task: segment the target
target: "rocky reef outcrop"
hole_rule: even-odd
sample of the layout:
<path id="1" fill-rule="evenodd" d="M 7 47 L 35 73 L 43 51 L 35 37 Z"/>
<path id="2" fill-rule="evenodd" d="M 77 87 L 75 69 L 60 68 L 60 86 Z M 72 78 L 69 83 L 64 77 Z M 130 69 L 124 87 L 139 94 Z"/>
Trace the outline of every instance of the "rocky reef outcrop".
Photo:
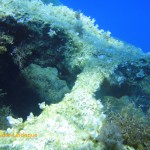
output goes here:
<path id="1" fill-rule="evenodd" d="M 85 16 L 79 11 L 76 12 L 64 6 L 45 5 L 42 1 L 30 0 L 0 0 L 0 89 L 7 93 L 2 99 L 7 106 L 12 105 L 12 109 L 18 118 L 7 116 L 10 127 L 5 130 L 0 130 L 0 149 L 45 150 L 79 150 L 84 149 L 88 150 L 123 149 L 129 149 L 129 146 L 141 150 L 148 149 L 150 145 L 149 140 L 150 131 L 149 124 L 149 116 L 150 94 L 149 90 L 150 84 L 149 80 L 150 76 L 150 55 L 142 53 L 142 50 L 110 36 L 110 32 L 106 32 L 99 30 L 97 25 L 94 25 L 94 19 Z"/>

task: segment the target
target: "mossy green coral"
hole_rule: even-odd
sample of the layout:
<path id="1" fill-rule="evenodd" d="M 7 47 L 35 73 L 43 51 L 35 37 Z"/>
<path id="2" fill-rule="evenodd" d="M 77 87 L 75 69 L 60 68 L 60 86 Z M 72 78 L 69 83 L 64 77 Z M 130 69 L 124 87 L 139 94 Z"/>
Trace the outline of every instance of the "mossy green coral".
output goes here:
<path id="1" fill-rule="evenodd" d="M 48 68 L 42 68 L 39 66 L 35 64 L 31 64 L 22 71 L 22 72 L 24 76 L 28 81 L 31 88 L 31 89 L 35 89 L 35 90 L 40 96 L 41 100 L 45 101 L 49 103 L 54 103 L 59 102 L 63 98 L 65 94 L 70 92 L 70 91 L 65 81 L 59 79 L 58 76 L 58 72 L 56 68 L 46 67 Z"/>

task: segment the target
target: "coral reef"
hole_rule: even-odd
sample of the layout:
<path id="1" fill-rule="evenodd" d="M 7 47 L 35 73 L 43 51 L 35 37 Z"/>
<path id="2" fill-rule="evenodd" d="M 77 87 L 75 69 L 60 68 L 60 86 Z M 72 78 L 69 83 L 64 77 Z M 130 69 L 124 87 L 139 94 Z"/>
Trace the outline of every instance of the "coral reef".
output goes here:
<path id="1" fill-rule="evenodd" d="M 104 125 L 99 138 L 101 142 L 102 141 L 104 143 L 105 147 L 104 149 L 109 150 L 107 149 L 117 150 L 121 150 L 125 149 L 123 147 L 123 140 L 121 132 L 118 126 L 113 123 L 114 122 L 108 123 L 107 121 L 106 125 Z"/>
<path id="2" fill-rule="evenodd" d="M 0 40 L 0 71 L 0 88 L 4 89 L 7 93 L 6 101 L 11 103 L 10 98 L 13 94 L 17 97 L 22 95 L 21 103 L 26 103 L 26 109 L 20 105 L 20 110 L 26 110 L 29 115 L 27 119 L 15 118 L 9 114 L 7 117 L 11 127 L 0 132 L 0 149 L 10 149 L 15 150 L 19 149 L 26 150 L 30 149 L 32 150 L 37 149 L 41 150 L 46 149 L 59 150 L 66 149 L 79 150 L 84 149 L 88 150 L 123 149 L 129 149 L 148 150 L 149 146 L 149 122 L 145 120 L 149 113 L 149 105 L 150 93 L 148 89 L 149 85 L 149 68 L 150 70 L 149 54 L 144 54 L 140 49 L 111 37 L 110 32 L 106 32 L 99 30 L 97 25 L 94 25 L 94 19 L 85 16 L 80 12 L 75 12 L 65 6 L 60 5 L 56 6 L 51 4 L 45 5 L 41 0 L 0 0 L 1 5 L 0 10 L 0 33 L 2 33 Z M 34 105 L 32 112 L 27 108 L 33 104 L 33 100 L 42 109 L 41 115 L 35 115 L 34 110 Z M 142 141 L 138 140 L 141 135 Z M 27 95 L 27 91 L 32 93 Z M 7 76 L 11 73 L 11 77 Z"/>
<path id="3" fill-rule="evenodd" d="M 143 113 L 142 109 L 138 107 L 135 106 L 135 103 L 130 100 L 132 98 L 124 96 L 119 99 L 110 96 L 106 96 L 104 99 L 105 109 L 107 116 L 107 124 L 109 124 L 108 122 L 112 123 L 112 119 L 114 121 L 116 125 L 120 130 L 121 136 L 122 134 L 123 142 L 124 144 L 129 145 L 135 148 L 136 149 L 141 150 L 149 149 L 150 143 L 149 141 L 150 137 L 149 132 L 150 134 L 150 119 L 149 121 L 150 115 L 147 113 Z M 108 128 L 106 127 L 105 127 L 106 129 Z"/>

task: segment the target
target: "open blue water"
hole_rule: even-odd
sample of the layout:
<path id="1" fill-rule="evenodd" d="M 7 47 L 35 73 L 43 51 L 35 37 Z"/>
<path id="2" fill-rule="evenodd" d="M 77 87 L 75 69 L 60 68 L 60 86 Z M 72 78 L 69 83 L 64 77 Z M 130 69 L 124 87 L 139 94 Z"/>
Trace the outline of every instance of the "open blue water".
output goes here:
<path id="1" fill-rule="evenodd" d="M 73 8 L 75 10 L 80 10 L 86 15 L 96 19 L 96 23 L 98 24 L 101 29 L 108 30 L 112 33 L 111 35 L 115 37 L 139 47 L 145 52 L 150 52 L 150 8 L 149 10 L 150 5 L 150 1 L 148 0 L 141 1 L 141 0 L 111 0 L 94 0 L 96 1 L 90 0 L 86 0 L 88 1 L 82 0 L 77 1 L 73 0 L 61 0 L 61 3 L 68 6 L 69 8 Z"/>

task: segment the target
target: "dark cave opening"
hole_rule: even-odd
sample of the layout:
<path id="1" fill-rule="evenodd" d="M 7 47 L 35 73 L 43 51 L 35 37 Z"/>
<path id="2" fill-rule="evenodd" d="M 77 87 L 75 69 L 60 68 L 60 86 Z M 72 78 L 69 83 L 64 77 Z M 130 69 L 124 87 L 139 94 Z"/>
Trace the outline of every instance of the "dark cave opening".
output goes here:
<path id="1" fill-rule="evenodd" d="M 30 86 L 28 82 L 22 74 L 22 70 L 31 64 L 36 64 L 43 68 L 50 67 L 57 68 L 58 72 L 58 79 L 66 81 L 68 87 L 71 90 L 75 82 L 77 75 L 81 72 L 80 68 L 75 68 L 74 71 L 70 71 L 65 61 L 65 56 L 64 54 L 67 49 L 66 46 L 69 39 L 63 31 L 56 31 L 58 36 L 51 37 L 47 34 L 49 30 L 49 25 L 44 25 L 44 28 L 42 23 L 31 22 L 26 24 L 18 23 L 15 19 L 11 17 L 7 17 L 0 20 L 0 32 L 13 37 L 13 45 L 5 42 L 3 46 L 7 47 L 7 52 L 0 55 L 0 87 L 6 94 L 2 99 L 0 96 L 0 107 L 3 105 L 10 106 L 15 116 L 25 119 L 32 111 L 34 115 L 38 115 L 42 112 L 39 108 L 38 103 L 41 103 L 41 99 L 39 95 L 34 88 Z M 22 60 L 23 67 L 20 68 L 18 63 L 16 63 L 17 57 L 23 56 L 19 54 L 24 54 L 27 53 Z M 17 49 L 17 51 L 14 50 Z"/>
<path id="2" fill-rule="evenodd" d="M 39 96 L 32 90 L 31 90 L 23 76 L 22 76 L 20 71 L 16 65 L 14 64 L 12 59 L 9 53 L 4 53 L 6 54 L 0 55 L 0 89 L 4 89 L 3 90 L 6 94 L 2 99 L 0 103 L 0 105 L 10 106 L 11 109 L 15 116 L 24 118 L 25 120 L 27 116 L 28 116 L 30 112 L 33 112 L 34 115 L 38 115 L 41 112 L 38 106 L 39 98 Z"/>
<path id="3" fill-rule="evenodd" d="M 0 55 L 0 89 L 3 89 L 1 90 L 7 94 L 2 97 L 0 97 L 0 108 L 3 106 L 10 106 L 11 109 L 15 117 L 22 117 L 24 120 L 28 116 L 31 111 L 34 115 L 38 115 L 41 111 L 38 106 L 39 98 L 39 96 L 32 90 L 31 90 L 23 76 L 22 77 L 21 71 L 17 64 L 14 63 L 13 52 L 15 48 L 25 40 L 32 37 L 34 32 L 27 28 L 27 26 L 17 23 L 18 22 L 11 17 L 7 17 L 0 20 L 0 33 L 3 35 L 14 37 L 13 42 L 11 45 L 8 41 L 7 43 L 7 38 L 5 39 L 4 40 L 2 36 L 0 40 L 0 45 L 4 46 L 8 49 L 7 50 L 6 52 Z"/>
<path id="4" fill-rule="evenodd" d="M 110 82 L 106 79 L 105 79 L 102 84 L 100 88 L 95 92 L 95 95 L 96 99 L 102 99 L 106 96 L 111 96 L 117 98 L 121 98 L 121 97 L 126 95 L 131 96 L 134 90 L 134 87 L 125 83 L 121 84 L 122 85 L 114 84 L 110 84 Z"/>

